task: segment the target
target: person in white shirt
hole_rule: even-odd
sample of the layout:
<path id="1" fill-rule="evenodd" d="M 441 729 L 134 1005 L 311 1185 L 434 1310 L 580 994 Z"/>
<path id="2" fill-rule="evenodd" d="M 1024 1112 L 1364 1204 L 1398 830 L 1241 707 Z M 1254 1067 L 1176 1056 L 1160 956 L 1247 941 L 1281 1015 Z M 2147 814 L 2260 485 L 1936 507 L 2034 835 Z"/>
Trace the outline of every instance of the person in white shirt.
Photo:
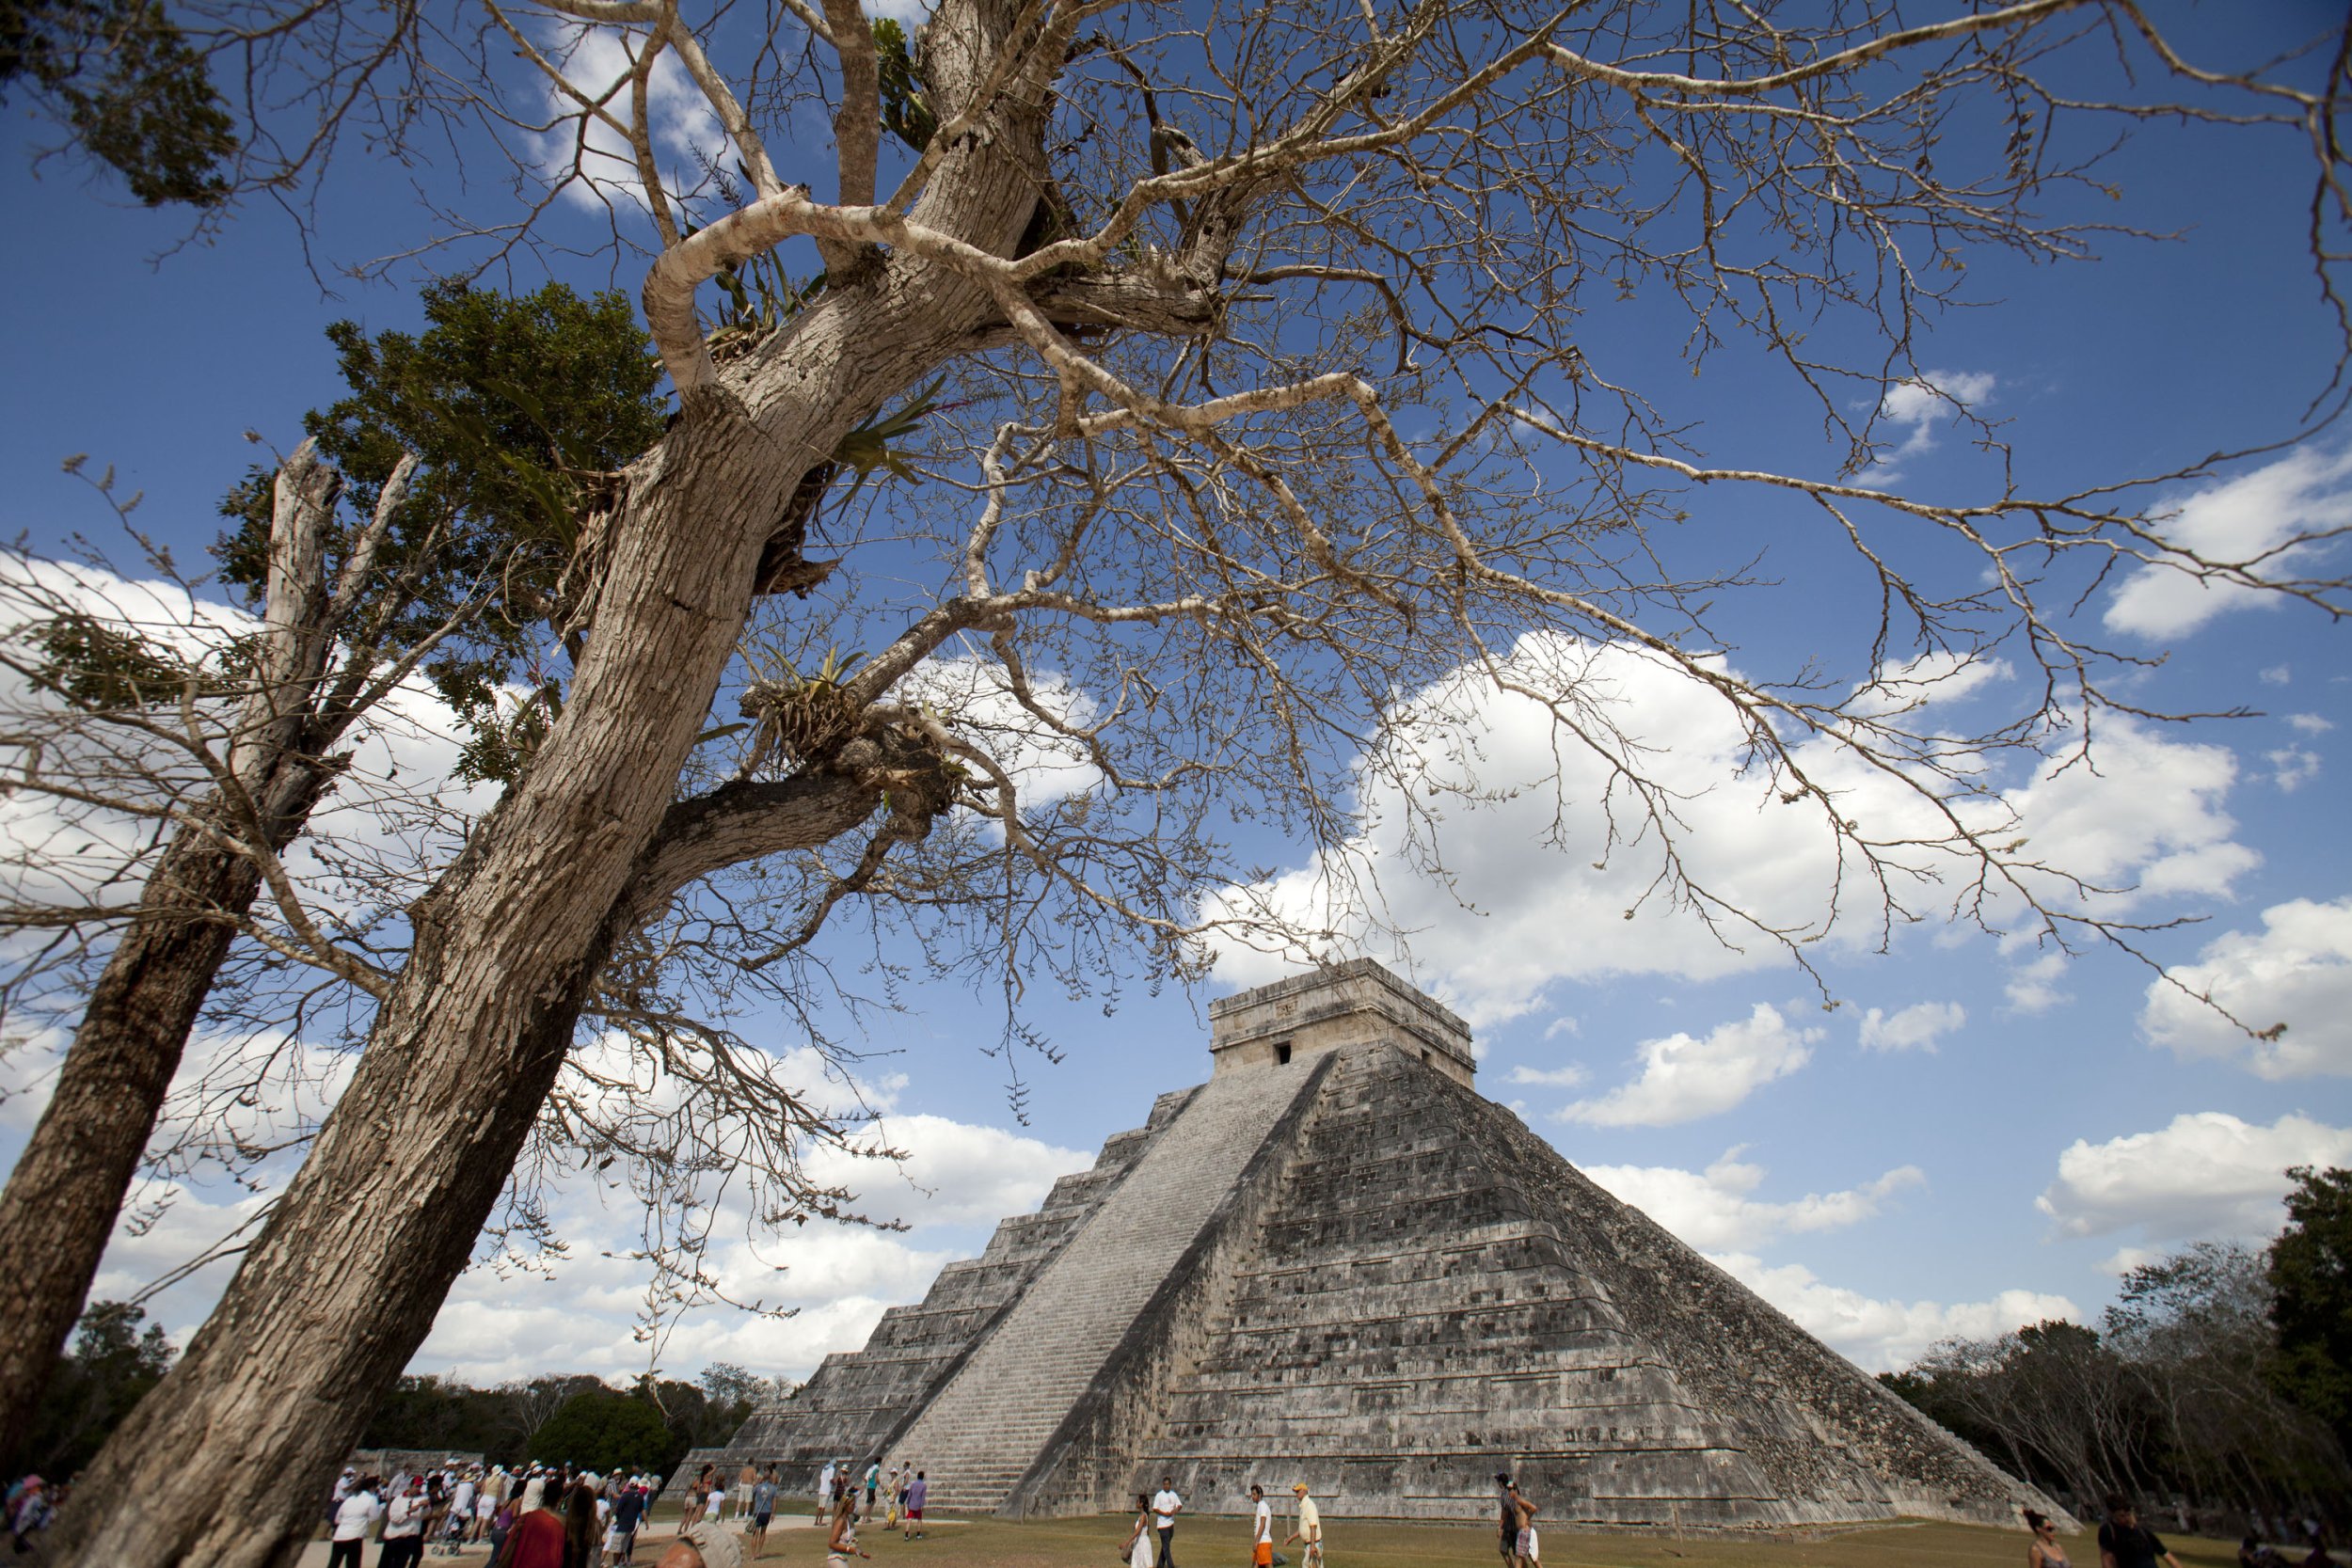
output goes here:
<path id="1" fill-rule="evenodd" d="M 430 1503 L 414 1477 L 410 1478 L 386 1511 L 382 1538 L 383 1548 L 377 1560 L 378 1568 L 406 1568 L 421 1561 L 425 1521 L 430 1511 Z"/>
<path id="2" fill-rule="evenodd" d="M 1173 1487 L 1172 1477 L 1164 1477 L 1161 1490 L 1152 1496 L 1152 1502 L 1158 1543 L 1158 1554 L 1154 1568 L 1176 1568 L 1172 1551 L 1172 1538 L 1177 1517 L 1183 1506 L 1183 1499 Z"/>
<path id="3" fill-rule="evenodd" d="M 367 1481 L 356 1482 L 338 1505 L 332 1529 L 328 1568 L 360 1568 L 362 1544 L 369 1529 L 384 1510 L 371 1484 L 372 1478 Z"/>
<path id="4" fill-rule="evenodd" d="M 818 1476 L 817 1516 L 820 1523 L 827 1518 L 832 1497 L 835 1474 L 835 1464 L 829 1460 L 824 1465 Z"/>
<path id="5" fill-rule="evenodd" d="M 1261 1485 L 1252 1484 L 1249 1493 L 1253 1506 L 1252 1568 L 1271 1568 L 1273 1559 L 1272 1511 Z"/>

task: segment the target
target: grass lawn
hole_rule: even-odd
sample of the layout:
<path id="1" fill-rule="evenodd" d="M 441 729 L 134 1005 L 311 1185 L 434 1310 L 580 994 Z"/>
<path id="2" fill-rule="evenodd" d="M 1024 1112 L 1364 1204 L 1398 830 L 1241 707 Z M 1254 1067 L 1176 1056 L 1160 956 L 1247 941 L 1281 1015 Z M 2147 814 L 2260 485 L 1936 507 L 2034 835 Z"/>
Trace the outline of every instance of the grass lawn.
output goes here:
<path id="1" fill-rule="evenodd" d="M 1921 1523 L 1864 1528 L 1804 1536 L 1670 1538 L 1568 1531 L 1543 1534 L 1545 1568 L 2025 1568 L 2027 1539 L 2023 1531 Z M 1129 1518 L 1108 1515 L 1090 1520 L 935 1522 L 923 1541 L 906 1542 L 896 1532 L 866 1531 L 861 1540 L 877 1563 L 918 1568 L 1119 1568 Z M 1494 1533 L 1486 1527 L 1353 1522 L 1327 1517 L 1328 1568 L 1495 1568 Z M 1182 1568 L 1246 1568 L 1248 1530 L 1246 1519 L 1193 1516 L 1180 1527 L 1175 1544 Z M 806 1565 L 821 1559 L 821 1544 L 803 1511 L 788 1527 L 781 1515 L 768 1544 L 765 1561 Z M 2166 1536 L 2185 1568 L 2233 1568 L 2235 1544 Z M 2077 1568 L 2097 1568 L 2096 1542 L 2088 1534 L 2064 1540 L 2064 1548 Z M 644 1546 L 668 1535 L 666 1520 L 640 1538 L 640 1562 L 652 1560 Z M 1281 1548 L 1295 1566 L 1300 1554 L 1295 1546 Z"/>

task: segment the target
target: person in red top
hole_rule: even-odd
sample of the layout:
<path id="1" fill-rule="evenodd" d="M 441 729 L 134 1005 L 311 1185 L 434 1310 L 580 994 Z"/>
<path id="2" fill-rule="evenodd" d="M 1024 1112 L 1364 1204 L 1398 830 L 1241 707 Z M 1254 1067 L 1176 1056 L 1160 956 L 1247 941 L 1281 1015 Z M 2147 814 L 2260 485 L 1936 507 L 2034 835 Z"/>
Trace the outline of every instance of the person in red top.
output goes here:
<path id="1" fill-rule="evenodd" d="M 564 1568 L 565 1520 L 548 1505 L 545 1496 L 545 1481 L 533 1479 L 525 1491 L 522 1513 L 512 1528 L 498 1560 L 498 1568 Z"/>

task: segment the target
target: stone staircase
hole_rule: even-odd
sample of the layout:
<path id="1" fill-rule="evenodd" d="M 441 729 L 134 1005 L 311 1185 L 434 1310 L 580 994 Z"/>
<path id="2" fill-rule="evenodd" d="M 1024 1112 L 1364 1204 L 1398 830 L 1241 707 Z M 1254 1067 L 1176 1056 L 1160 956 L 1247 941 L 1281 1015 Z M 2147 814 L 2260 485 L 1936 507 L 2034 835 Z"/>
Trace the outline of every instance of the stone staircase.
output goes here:
<path id="1" fill-rule="evenodd" d="M 893 1455 L 927 1472 L 930 1508 L 944 1512 L 994 1512 L 1039 1457 L 1073 1406 L 1104 1370 L 1128 1329 L 1201 1233 L 1251 1159 L 1313 1076 L 1311 1063 L 1217 1075 L 1199 1090 L 1179 1117 L 1156 1137 L 1127 1176 L 1041 1273 L 953 1379 L 892 1446 Z"/>

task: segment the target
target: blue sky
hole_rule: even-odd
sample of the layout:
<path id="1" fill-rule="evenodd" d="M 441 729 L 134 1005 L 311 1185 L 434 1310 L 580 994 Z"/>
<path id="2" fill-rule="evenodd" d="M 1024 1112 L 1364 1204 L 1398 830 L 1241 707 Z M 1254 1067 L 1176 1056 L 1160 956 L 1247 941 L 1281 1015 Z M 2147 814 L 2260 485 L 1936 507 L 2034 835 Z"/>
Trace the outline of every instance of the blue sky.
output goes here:
<path id="1" fill-rule="evenodd" d="M 2096 1315 L 2122 1262 L 2205 1235 L 2265 1235 L 2289 1163 L 2352 1163 L 2352 862 L 2342 813 L 2352 697 L 2345 628 L 2295 606 L 2204 604 L 2118 582 L 2088 599 L 2079 617 L 2133 653 L 2168 656 L 2131 688 L 2151 707 L 2260 709 L 2243 721 L 2110 730 L 2100 774 L 2007 775 L 2042 846 L 2124 885 L 2133 916 L 2201 922 L 2148 937 L 2147 952 L 2288 1034 L 2262 1048 L 2149 994 L 2150 972 L 2112 952 L 2072 962 L 1931 922 L 1901 931 L 1887 955 L 1835 940 L 1818 949 L 1836 1010 L 1780 955 L 1730 956 L 1670 913 L 1622 919 L 1621 870 L 1596 876 L 1584 853 L 1532 854 L 1530 819 L 1510 810 L 1455 816 L 1452 847 L 1484 914 L 1395 877 L 1388 892 L 1414 919 L 1413 971 L 1477 1025 L 1484 1086 L 1558 1147 L 1870 1368 L 1902 1364 L 1945 1332 L 1989 1333 L 2048 1314 Z M 282 215 L 253 208 L 210 243 L 171 251 L 183 220 L 125 207 L 103 182 L 0 160 L 12 223 L 1 244 L 17 299 L 0 433 L 0 524 L 45 547 L 113 521 L 57 464 L 83 451 L 148 495 L 138 520 L 189 560 L 215 534 L 214 500 L 255 455 L 245 431 L 291 446 L 301 412 L 333 394 L 325 323 L 414 324 L 412 288 L 348 283 L 325 298 Z M 2158 125 L 2118 163 L 2141 224 L 2183 234 L 2061 269 L 1984 260 L 1970 285 L 1981 307 L 1937 319 L 1919 360 L 2013 440 L 2021 489 L 2052 491 L 2292 434 L 2333 354 L 2297 235 L 2306 194 L 2293 147 Z M 663 1355 L 674 1373 L 719 1357 L 797 1377 L 865 1329 L 1116 1131 L 1140 1123 L 1154 1094 L 1205 1075 L 1205 996 L 1278 972 L 1232 958 L 1202 994 L 1032 1002 L 1062 1061 L 1025 1060 L 1028 1124 L 1013 1121 L 983 1004 L 952 986 L 913 987 L 905 1013 L 873 1020 L 862 1078 L 914 1159 L 914 1186 L 884 1179 L 868 1207 L 907 1219 L 906 1233 L 806 1235 L 727 1254 L 743 1279 L 788 1265 L 777 1287 L 803 1311 L 787 1322 L 705 1312 L 677 1328 Z M 601 1252 L 629 1223 L 578 1191 L 564 1217 L 576 1252 L 551 1277 L 469 1275 L 415 1366 L 483 1378 L 577 1368 L 627 1376 L 645 1360 L 628 1331 L 642 1282 Z M 1692 550 L 1752 538 L 1781 582 L 1729 610 L 1740 668 L 1783 673 L 1853 615 L 1852 580 L 1798 532 L 1797 503 L 1710 495 L 1693 503 Z M 1764 902 L 1819 897 L 1819 863 L 1744 800 L 1697 714 L 1625 665 L 1629 721 L 1677 740 L 1669 767 L 1705 800 L 1702 853 Z M 2341 523 L 2352 510 L 2352 434 L 2339 428 L 2173 493 L 2192 525 L 2242 540 L 2287 515 Z M 1782 396 L 1760 364 L 1727 353 L 1685 394 L 1710 459 L 1828 472 L 1819 414 Z M 398 170 L 355 166 L 333 195 L 314 254 L 326 261 L 397 249 L 420 225 Z M 1942 494 L 1988 495 L 1999 472 L 1931 399 L 1897 404 L 1901 482 Z M 119 1242 L 99 1293 L 121 1294 L 208 1243 L 248 1197 L 199 1186 L 155 1229 Z M 1593 356 L 1684 373 L 1658 320 L 1633 309 L 1591 320 Z M 158 1315 L 184 1336 L 221 1282 L 215 1268 L 160 1298 Z M 2014 694 L 1997 678 L 1950 700 L 1956 724 Z M 0 1157 L 18 1140 L 37 1094 L 0 1105 Z M 1524 737 L 1500 704 L 1482 710 L 1497 757 Z M 2325 24 L 2331 6 L 2276 7 L 2284 32 Z M 1305 851 L 1272 840 L 1251 847 L 1266 864 L 1297 870 Z M 2244 12 L 2207 7 L 2188 26 L 2228 26 Z"/>

